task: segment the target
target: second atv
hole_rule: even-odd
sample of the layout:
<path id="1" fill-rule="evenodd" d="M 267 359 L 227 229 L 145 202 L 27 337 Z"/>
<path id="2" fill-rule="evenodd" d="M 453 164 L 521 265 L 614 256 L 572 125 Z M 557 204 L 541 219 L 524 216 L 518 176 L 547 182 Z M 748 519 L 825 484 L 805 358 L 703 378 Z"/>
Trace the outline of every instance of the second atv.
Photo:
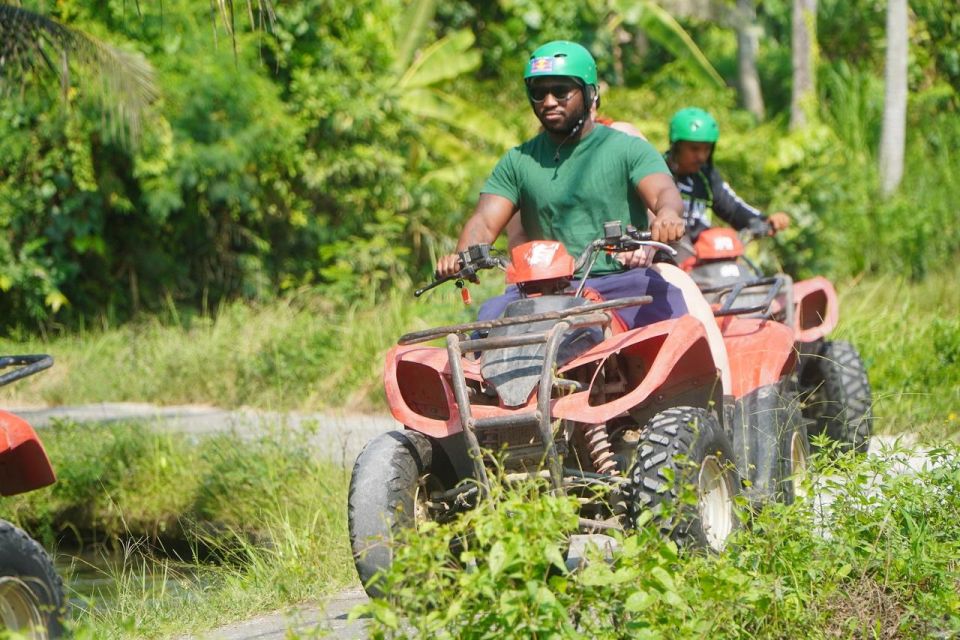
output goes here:
<path id="1" fill-rule="evenodd" d="M 708 228 L 701 232 L 694 243 L 694 256 L 681 263 L 681 268 L 688 271 L 708 300 L 715 303 L 715 313 L 721 317 L 731 316 L 772 318 L 791 328 L 799 355 L 796 384 L 810 436 L 825 433 L 843 448 L 865 453 L 871 436 L 872 414 L 872 393 L 864 364 L 855 346 L 848 342 L 830 340 L 826 337 L 836 326 L 839 316 L 838 296 L 830 281 L 821 276 L 795 282 L 785 274 L 766 275 L 746 255 L 744 243 L 771 235 L 768 223 L 758 220 L 741 233 L 725 227 Z"/>

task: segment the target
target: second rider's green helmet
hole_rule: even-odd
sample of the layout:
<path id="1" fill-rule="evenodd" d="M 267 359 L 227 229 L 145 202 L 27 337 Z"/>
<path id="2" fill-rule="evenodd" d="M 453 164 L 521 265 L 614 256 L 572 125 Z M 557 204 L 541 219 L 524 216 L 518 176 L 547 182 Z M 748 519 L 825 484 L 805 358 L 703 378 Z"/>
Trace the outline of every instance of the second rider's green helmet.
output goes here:
<path id="1" fill-rule="evenodd" d="M 568 41 L 552 41 L 538 48 L 532 53 L 525 67 L 524 80 L 528 82 L 533 78 L 540 76 L 562 76 L 578 78 L 585 86 L 592 86 L 596 91 L 597 85 L 597 67 L 593 57 L 586 48 L 579 44 Z"/>
<path id="2" fill-rule="evenodd" d="M 719 127 L 716 121 L 708 112 L 699 108 L 686 108 L 677 112 L 672 118 L 669 125 L 669 141 L 671 145 L 678 141 L 704 142 L 716 144 L 719 137 Z"/>

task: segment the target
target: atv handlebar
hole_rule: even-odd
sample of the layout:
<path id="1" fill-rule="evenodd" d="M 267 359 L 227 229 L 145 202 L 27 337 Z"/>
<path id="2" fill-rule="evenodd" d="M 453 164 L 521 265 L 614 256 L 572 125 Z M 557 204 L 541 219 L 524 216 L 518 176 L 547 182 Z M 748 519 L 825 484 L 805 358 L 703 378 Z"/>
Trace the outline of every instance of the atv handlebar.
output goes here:
<path id="1" fill-rule="evenodd" d="M 672 256 L 677 255 L 677 251 L 668 245 L 652 240 L 652 234 L 648 231 L 640 231 L 628 224 L 625 233 L 619 221 L 612 221 L 604 224 L 604 237 L 596 240 L 587 246 L 575 262 L 575 272 L 579 271 L 586 266 L 592 266 L 592 259 L 595 253 L 602 251 L 610 253 L 619 253 L 633 251 L 645 247 L 651 247 L 665 251 Z M 585 280 L 589 274 L 589 270 L 581 278 Z"/>
<path id="2" fill-rule="evenodd" d="M 599 251 L 614 253 L 634 251 L 643 247 L 652 247 L 676 255 L 676 250 L 666 244 L 653 241 L 650 231 L 640 231 L 628 224 L 625 233 L 619 220 L 603 224 L 603 236 L 588 245 L 575 262 L 574 273 L 580 271 L 584 266 L 588 267 L 581 279 L 585 280 L 589 274 L 593 256 Z M 481 270 L 506 267 L 506 262 L 501 256 L 493 255 L 490 244 L 476 244 L 459 253 L 461 269 L 450 276 L 436 277 L 432 282 L 414 291 L 414 296 L 419 297 L 424 293 L 448 281 L 458 281 L 458 287 L 462 287 L 462 280 L 478 283 L 477 272 Z"/>
<path id="3" fill-rule="evenodd" d="M 22 355 L 0 356 L 0 369 L 6 368 L 12 366 L 19 366 L 20 368 L 14 370 L 6 373 L 0 376 L 0 386 L 6 385 L 34 374 L 51 367 L 53 363 L 53 357 L 43 354 L 36 354 L 34 355 Z"/>
<path id="4" fill-rule="evenodd" d="M 773 228 L 769 221 L 759 218 L 753 218 L 742 231 L 750 240 L 769 236 L 773 235 Z"/>
<path id="5" fill-rule="evenodd" d="M 414 292 L 414 297 L 419 297 L 425 292 L 451 280 L 478 282 L 477 272 L 484 269 L 499 268 L 505 267 L 505 262 L 503 258 L 492 254 L 490 244 L 476 244 L 459 253 L 461 269 L 454 274 L 442 277 L 437 277 L 430 283 Z"/>

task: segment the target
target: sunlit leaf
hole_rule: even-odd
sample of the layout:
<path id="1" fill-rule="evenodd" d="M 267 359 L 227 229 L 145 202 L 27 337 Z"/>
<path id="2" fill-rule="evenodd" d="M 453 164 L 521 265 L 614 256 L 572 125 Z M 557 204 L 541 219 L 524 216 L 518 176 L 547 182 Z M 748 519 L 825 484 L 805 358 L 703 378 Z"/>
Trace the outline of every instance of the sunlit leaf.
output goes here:
<path id="1" fill-rule="evenodd" d="M 398 84 L 402 88 L 408 89 L 424 87 L 455 78 L 464 73 L 474 70 L 479 66 L 481 59 L 480 52 L 470 50 L 475 38 L 471 31 L 465 29 L 446 36 L 425 49 L 405 73 Z"/>

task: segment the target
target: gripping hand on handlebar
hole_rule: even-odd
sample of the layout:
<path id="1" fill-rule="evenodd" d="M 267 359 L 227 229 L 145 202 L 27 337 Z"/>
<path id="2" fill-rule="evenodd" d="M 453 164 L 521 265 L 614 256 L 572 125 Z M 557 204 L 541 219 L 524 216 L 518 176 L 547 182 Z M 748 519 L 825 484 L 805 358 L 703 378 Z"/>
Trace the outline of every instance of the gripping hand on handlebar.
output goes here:
<path id="1" fill-rule="evenodd" d="M 681 239 L 685 232 L 685 224 L 682 216 L 679 212 L 666 208 L 661 210 L 659 214 L 654 215 L 650 211 L 647 215 L 653 217 L 650 226 L 651 239 L 657 242 L 668 243 L 677 241 Z"/>
<path id="2" fill-rule="evenodd" d="M 770 215 L 767 219 L 759 218 L 752 219 L 746 228 L 748 234 L 747 239 L 751 236 L 754 238 L 758 238 L 775 235 L 779 232 L 789 227 L 791 220 L 789 215 L 784 212 L 777 212 Z"/>
<path id="3" fill-rule="evenodd" d="M 789 227 L 791 222 L 790 216 L 786 213 L 781 211 L 771 214 L 768 219 L 768 222 L 772 230 L 771 235 L 773 235 Z"/>

